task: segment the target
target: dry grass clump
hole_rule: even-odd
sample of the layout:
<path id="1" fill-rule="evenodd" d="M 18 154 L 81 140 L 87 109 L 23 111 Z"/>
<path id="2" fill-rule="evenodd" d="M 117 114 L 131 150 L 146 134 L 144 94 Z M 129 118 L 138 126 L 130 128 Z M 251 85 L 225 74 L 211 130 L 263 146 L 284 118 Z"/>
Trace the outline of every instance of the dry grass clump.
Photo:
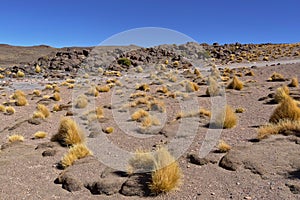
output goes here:
<path id="1" fill-rule="evenodd" d="M 14 108 L 15 107 L 10 106 L 7 106 L 6 109 L 5 109 L 7 114 L 11 115 L 15 113 L 16 112 Z"/>
<path id="2" fill-rule="evenodd" d="M 78 108 L 85 108 L 88 104 L 88 99 L 86 95 L 82 94 L 78 96 L 75 102 L 75 107 Z"/>
<path id="3" fill-rule="evenodd" d="M 89 88 L 88 92 L 85 94 L 96 97 L 99 96 L 99 91 L 95 88 L 97 87 L 93 87 Z"/>
<path id="4" fill-rule="evenodd" d="M 277 123 L 276 124 L 272 123 L 267 124 L 259 128 L 258 131 L 257 139 L 264 139 L 270 136 L 270 135 L 279 134 L 289 135 L 290 134 L 294 134 L 299 136 L 300 128 L 300 120 L 294 121 L 287 119 L 283 119 L 285 120 L 281 120 Z"/>
<path id="5" fill-rule="evenodd" d="M 285 81 L 285 80 L 282 74 L 275 72 L 274 72 L 268 80 L 271 81 L 275 81 L 273 82 L 278 81 Z"/>
<path id="6" fill-rule="evenodd" d="M 6 107 L 2 104 L 0 104 L 0 112 L 6 112 Z"/>
<path id="7" fill-rule="evenodd" d="M 41 139 L 46 137 L 47 135 L 47 133 L 42 131 L 38 131 L 34 134 L 34 138 L 37 139 Z"/>
<path id="8" fill-rule="evenodd" d="M 110 91 L 110 87 L 107 85 L 103 85 L 105 86 L 96 86 L 96 88 L 98 91 L 99 92 L 109 92 Z"/>
<path id="9" fill-rule="evenodd" d="M 19 96 L 16 100 L 15 104 L 17 105 L 15 106 L 24 106 L 28 105 L 28 102 L 25 96 Z"/>
<path id="10" fill-rule="evenodd" d="M 54 104 L 53 107 L 53 111 L 57 112 L 62 110 L 61 106 L 57 104 Z"/>
<path id="11" fill-rule="evenodd" d="M 62 118 L 61 118 L 59 127 L 58 131 L 51 139 L 51 141 L 56 141 L 63 145 L 72 145 L 77 144 L 84 143 L 85 139 L 85 136 L 81 129 L 78 126 L 74 120 L 68 117 L 64 117 Z"/>
<path id="12" fill-rule="evenodd" d="M 58 92 L 54 92 L 53 97 L 54 100 L 56 101 L 60 101 L 61 99 L 60 94 Z"/>
<path id="13" fill-rule="evenodd" d="M 254 76 L 255 75 L 253 71 L 251 70 L 249 70 L 245 72 L 245 76 Z"/>
<path id="14" fill-rule="evenodd" d="M 25 93 L 24 92 L 20 90 L 16 90 L 12 96 L 13 99 L 16 99 L 20 97 L 26 97 Z"/>
<path id="15" fill-rule="evenodd" d="M 136 85 L 136 90 L 139 90 L 147 92 L 150 91 L 150 86 L 149 85 L 144 83 L 145 84 Z"/>
<path id="16" fill-rule="evenodd" d="M 148 105 L 149 109 L 152 111 L 158 111 L 162 113 L 166 112 L 166 110 L 165 105 L 163 101 L 155 100 L 151 101 Z"/>
<path id="17" fill-rule="evenodd" d="M 67 154 L 64 155 L 61 161 L 61 165 L 65 168 L 72 165 L 76 160 L 92 155 L 92 153 L 87 147 L 85 144 L 75 144 L 68 150 Z"/>
<path id="18" fill-rule="evenodd" d="M 109 134 L 113 132 L 114 130 L 114 128 L 112 127 L 107 127 L 103 129 L 103 132 Z"/>
<path id="19" fill-rule="evenodd" d="M 161 147 L 156 151 L 154 155 L 155 163 L 154 170 L 152 171 L 151 178 L 151 182 L 149 183 L 149 187 L 152 193 L 156 194 L 168 192 L 172 190 L 178 189 L 178 188 L 181 183 L 182 173 L 178 163 L 174 158 L 168 151 L 166 148 Z"/>
<path id="20" fill-rule="evenodd" d="M 227 88 L 230 89 L 240 90 L 243 89 L 243 85 L 244 86 L 242 81 L 239 80 L 237 76 L 234 76 L 232 80 L 228 85 Z"/>
<path id="21" fill-rule="evenodd" d="M 278 103 L 279 103 L 290 94 L 288 93 L 290 92 L 288 87 L 286 86 L 284 86 L 282 87 L 277 88 L 275 93 L 274 100 Z"/>
<path id="22" fill-rule="evenodd" d="M 38 65 L 36 65 L 35 70 L 36 73 L 40 73 L 41 71 L 41 67 Z"/>
<path id="23" fill-rule="evenodd" d="M 25 77 L 25 73 L 19 70 L 17 72 L 17 77 Z"/>
<path id="24" fill-rule="evenodd" d="M 15 142 L 20 142 L 18 141 L 23 142 L 24 141 L 24 137 L 22 135 L 14 134 L 8 137 L 8 141 L 12 143 Z"/>
<path id="25" fill-rule="evenodd" d="M 138 109 L 138 110 L 134 112 L 131 116 L 131 119 L 135 121 L 141 121 L 142 118 L 148 116 L 149 116 L 149 112 L 146 111 L 142 109 Z"/>
<path id="26" fill-rule="evenodd" d="M 228 105 L 226 105 L 225 111 L 223 111 L 220 113 L 216 113 L 217 115 L 214 122 L 212 122 L 213 127 L 218 128 L 226 128 L 224 129 L 233 128 L 237 123 L 237 117 L 232 108 Z"/>
<path id="27" fill-rule="evenodd" d="M 142 127 L 147 128 L 151 127 L 152 125 L 156 126 L 160 125 L 160 123 L 159 119 L 154 116 L 150 115 L 146 116 L 142 119 L 141 125 L 142 123 Z"/>
<path id="28" fill-rule="evenodd" d="M 136 150 L 133 157 L 129 159 L 128 173 L 130 174 L 137 173 L 144 173 L 151 172 L 154 170 L 155 164 L 155 160 L 153 154 L 153 153 L 141 149 L 137 149 L 139 150 Z"/>
<path id="29" fill-rule="evenodd" d="M 72 83 L 71 84 L 75 83 L 75 79 L 66 79 L 67 84 L 68 83 Z"/>
<path id="30" fill-rule="evenodd" d="M 211 116 L 211 112 L 203 108 L 201 108 L 197 111 L 190 112 L 184 113 L 186 112 L 181 112 L 177 113 L 176 118 L 176 120 L 183 118 L 195 117 L 197 116 L 201 117 L 205 116 L 209 117 Z"/>
<path id="31" fill-rule="evenodd" d="M 244 113 L 245 111 L 245 109 L 241 107 L 239 107 L 235 109 L 235 113 Z"/>
<path id="32" fill-rule="evenodd" d="M 287 86 L 292 87 L 298 87 L 299 85 L 299 83 L 297 77 L 293 77 L 295 78 L 292 78 L 291 83 Z"/>
<path id="33" fill-rule="evenodd" d="M 219 152 L 223 153 L 228 152 L 231 148 L 231 146 L 224 141 L 222 140 L 220 140 L 218 145 L 217 146 Z"/>
<path id="34" fill-rule="evenodd" d="M 37 111 L 43 114 L 44 118 L 46 118 L 50 116 L 50 112 L 46 106 L 42 104 L 38 104 L 37 107 Z"/>
<path id="35" fill-rule="evenodd" d="M 45 87 L 45 89 L 51 90 L 52 88 L 53 90 L 53 86 L 51 84 L 47 84 Z"/>
<path id="36" fill-rule="evenodd" d="M 220 89 L 220 87 L 216 79 L 211 76 L 209 76 L 208 81 L 208 86 L 206 91 L 206 95 L 209 96 L 217 96 L 221 94 Z"/>
<path id="37" fill-rule="evenodd" d="M 103 108 L 102 106 L 98 106 L 95 111 L 97 118 L 99 119 L 104 117 L 104 113 Z"/>
<path id="38" fill-rule="evenodd" d="M 38 97 L 42 96 L 41 95 L 41 91 L 39 90 L 33 90 L 33 94 Z"/>
<path id="39" fill-rule="evenodd" d="M 130 95 L 131 96 L 129 97 L 134 99 L 140 97 L 145 97 L 148 95 L 144 92 L 138 91 L 140 92 L 133 93 Z"/>
<path id="40" fill-rule="evenodd" d="M 199 86 L 195 83 L 190 81 L 187 81 L 185 86 L 186 92 L 190 92 L 188 93 L 193 92 L 194 92 L 199 90 Z"/>
<path id="41" fill-rule="evenodd" d="M 156 92 L 160 93 L 164 93 L 164 94 L 168 92 L 168 88 L 167 87 L 163 85 L 164 86 L 162 86 L 158 88 L 157 88 Z"/>
<path id="42" fill-rule="evenodd" d="M 299 120 L 300 118 L 300 108 L 298 107 L 296 102 L 291 97 L 287 95 L 276 108 L 272 114 L 269 121 L 271 123 L 278 123 L 280 120 L 287 119 L 294 121 Z"/>

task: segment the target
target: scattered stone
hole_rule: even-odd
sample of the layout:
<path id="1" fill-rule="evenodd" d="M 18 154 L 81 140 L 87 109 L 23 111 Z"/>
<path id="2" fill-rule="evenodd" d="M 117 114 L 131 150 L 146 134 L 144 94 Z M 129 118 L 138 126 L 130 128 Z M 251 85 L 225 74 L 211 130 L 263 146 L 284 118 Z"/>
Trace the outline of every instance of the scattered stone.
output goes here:
<path id="1" fill-rule="evenodd" d="M 209 160 L 205 158 L 201 158 L 196 154 L 189 154 L 188 157 L 189 161 L 194 164 L 199 165 L 204 165 L 210 162 L 209 161 Z"/>
<path id="2" fill-rule="evenodd" d="M 42 154 L 43 157 L 50 156 L 54 156 L 56 154 L 56 150 L 54 149 L 47 149 L 49 150 L 45 150 Z"/>
<path id="3" fill-rule="evenodd" d="M 123 185 L 121 190 L 120 193 L 126 196 L 140 196 L 140 197 L 144 196 L 148 196 L 150 193 L 150 191 L 147 184 L 150 180 L 151 176 L 150 174 L 132 174 L 128 179 Z"/>

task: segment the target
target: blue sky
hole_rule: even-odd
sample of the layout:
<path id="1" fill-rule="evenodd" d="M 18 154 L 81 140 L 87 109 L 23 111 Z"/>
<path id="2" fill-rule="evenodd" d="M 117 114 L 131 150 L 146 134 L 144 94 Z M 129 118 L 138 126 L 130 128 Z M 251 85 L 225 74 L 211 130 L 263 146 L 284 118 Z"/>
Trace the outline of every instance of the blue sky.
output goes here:
<path id="1" fill-rule="evenodd" d="M 300 0 L 287 0 L 283 1 L 277 0 L 217 0 L 213 1 L 205 0 L 111 0 L 104 1 L 98 0 L 8 0 L 3 0 L 0 4 L 0 43 L 27 46 L 45 44 L 56 47 L 69 46 L 95 46 L 105 40 L 116 45 L 121 44 L 135 43 L 146 46 L 159 42 L 172 43 L 181 43 L 187 38 L 191 38 L 200 43 L 231 43 L 235 42 L 246 43 L 291 43 L 300 42 Z M 166 32 L 162 34 L 153 32 L 148 34 L 143 29 L 137 29 L 132 32 L 126 32 L 130 37 L 126 38 L 126 34 L 118 34 L 124 31 L 143 27 L 158 27 L 165 28 Z M 173 34 L 166 29 L 176 30 Z M 181 39 L 184 33 L 187 37 Z M 106 39 L 114 35 L 110 40 Z"/>

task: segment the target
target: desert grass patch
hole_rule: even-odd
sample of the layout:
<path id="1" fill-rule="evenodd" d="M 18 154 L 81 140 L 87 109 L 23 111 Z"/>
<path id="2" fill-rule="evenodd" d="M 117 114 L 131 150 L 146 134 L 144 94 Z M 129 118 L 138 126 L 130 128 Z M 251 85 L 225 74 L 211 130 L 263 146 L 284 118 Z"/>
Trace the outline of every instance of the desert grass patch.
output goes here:
<path id="1" fill-rule="evenodd" d="M 235 113 L 244 113 L 245 111 L 246 110 L 242 107 L 239 107 L 235 109 Z"/>
<path id="2" fill-rule="evenodd" d="M 38 104 L 37 107 L 37 111 L 43 114 L 45 118 L 48 118 L 50 116 L 50 112 L 48 108 L 43 104 Z"/>
<path id="3" fill-rule="evenodd" d="M 193 92 L 200 90 L 199 89 L 199 87 L 195 82 L 187 81 L 186 80 L 185 87 L 186 92 L 190 93 Z"/>
<path id="4" fill-rule="evenodd" d="M 75 102 L 75 107 L 77 108 L 81 108 L 79 109 L 84 108 L 88 105 L 88 99 L 86 95 L 82 94 L 78 96 Z"/>
<path id="5" fill-rule="evenodd" d="M 109 85 L 104 85 L 102 86 L 96 86 L 96 88 L 98 91 L 99 92 L 109 92 L 110 90 L 110 89 Z"/>
<path id="6" fill-rule="evenodd" d="M 278 88 L 277 87 L 274 97 L 275 102 L 279 103 L 285 98 L 287 98 L 287 95 L 288 97 L 290 92 L 288 87 L 287 86 L 283 86 Z"/>
<path id="7" fill-rule="evenodd" d="M 41 91 L 39 90 L 35 90 L 37 89 L 33 90 L 32 94 L 38 97 L 42 96 L 41 95 Z"/>
<path id="8" fill-rule="evenodd" d="M 275 72 L 274 72 L 268 80 L 269 81 L 277 82 L 284 81 L 285 81 L 285 79 L 283 75 L 279 73 Z"/>
<path id="9" fill-rule="evenodd" d="M 95 97 L 99 96 L 99 91 L 95 88 L 97 87 L 91 86 L 93 87 L 90 87 L 86 94 L 90 96 L 94 96 Z"/>
<path id="10" fill-rule="evenodd" d="M 37 139 L 41 139 L 46 137 L 47 135 L 47 133 L 43 131 L 36 131 L 38 132 L 34 133 L 34 138 Z"/>
<path id="11" fill-rule="evenodd" d="M 61 161 L 61 166 L 62 164 L 63 168 L 66 168 L 72 165 L 76 160 L 81 159 L 88 156 L 93 155 L 92 153 L 85 144 L 76 144 L 74 145 L 73 145 L 63 157 Z"/>
<path id="12" fill-rule="evenodd" d="M 148 106 L 149 110 L 154 111 L 158 111 L 162 113 L 166 112 L 166 110 L 165 103 L 163 101 L 157 100 L 156 99 L 154 100 L 149 102 Z"/>
<path id="13" fill-rule="evenodd" d="M 131 119 L 135 121 L 141 121 L 142 118 L 150 115 L 149 112 L 146 111 L 142 109 L 140 109 L 136 110 L 131 116 Z"/>
<path id="14" fill-rule="evenodd" d="M 300 136 L 300 120 L 294 121 L 288 119 L 284 119 L 282 120 L 281 120 L 277 123 L 269 123 L 265 125 L 260 127 L 258 130 L 257 139 L 263 139 L 267 138 L 271 135 L 279 134 L 288 135 L 292 134 Z"/>
<path id="15" fill-rule="evenodd" d="M 245 72 L 245 76 L 255 76 L 254 72 L 252 70 L 248 70 Z"/>
<path id="16" fill-rule="evenodd" d="M 182 118 L 187 118 L 199 116 L 200 117 L 209 117 L 211 116 L 211 112 L 210 111 L 203 108 L 201 108 L 197 111 L 183 112 L 181 112 L 177 113 L 176 116 L 176 120 L 178 120 Z"/>
<path id="17" fill-rule="evenodd" d="M 214 77 L 210 76 L 208 78 L 208 86 L 206 91 L 206 95 L 209 96 L 214 97 L 212 96 L 217 96 L 221 94 L 220 87 L 219 83 L 217 81 Z"/>
<path id="18" fill-rule="evenodd" d="M 231 146 L 224 141 L 222 140 L 220 140 L 217 146 L 217 148 L 220 153 L 224 153 L 228 152 L 231 148 Z"/>
<path id="19" fill-rule="evenodd" d="M 232 80 L 227 86 L 228 89 L 242 90 L 244 86 L 243 82 L 239 80 L 237 76 L 234 76 Z"/>
<path id="20" fill-rule="evenodd" d="M 162 147 L 160 147 L 154 154 L 155 165 L 151 175 L 151 180 L 149 184 L 149 188 L 153 194 L 165 193 L 174 190 L 178 189 L 181 183 L 182 179 L 182 173 L 178 163 L 175 159 L 169 152 L 166 148 Z"/>
<path id="21" fill-rule="evenodd" d="M 105 117 L 104 116 L 104 111 L 102 106 L 98 106 L 97 108 L 96 106 L 95 112 L 98 119 Z"/>
<path id="22" fill-rule="evenodd" d="M 54 104 L 52 110 L 56 112 L 63 110 L 62 109 L 60 105 L 56 104 Z"/>
<path id="23" fill-rule="evenodd" d="M 157 126 L 161 124 L 158 118 L 154 116 L 150 115 L 149 115 L 147 116 L 146 116 L 142 119 L 141 124 L 143 128 L 148 128 L 152 126 L 152 125 Z"/>
<path id="24" fill-rule="evenodd" d="M 141 90 L 142 91 L 149 92 L 150 91 L 150 87 L 149 84 L 144 83 L 142 84 L 137 84 L 136 86 L 136 90 Z"/>
<path id="25" fill-rule="evenodd" d="M 15 107 L 9 106 L 8 106 L 4 109 L 6 110 L 6 114 L 11 115 L 15 113 L 16 112 L 14 108 Z"/>
<path id="26" fill-rule="evenodd" d="M 287 119 L 294 121 L 299 120 L 300 118 L 300 108 L 298 107 L 296 102 L 292 97 L 288 96 L 287 95 L 275 109 L 272 114 L 269 120 L 270 123 L 276 123 L 280 121 L 280 120 Z"/>
<path id="27" fill-rule="evenodd" d="M 54 92 L 52 98 L 56 101 L 60 101 L 61 99 L 60 94 L 58 92 Z"/>
<path id="28" fill-rule="evenodd" d="M 52 88 L 54 87 L 50 84 L 46 84 L 45 89 L 50 90 L 54 89 Z"/>
<path id="29" fill-rule="evenodd" d="M 51 139 L 51 141 L 56 141 L 63 145 L 67 145 L 65 146 L 77 144 L 84 143 L 85 139 L 85 135 L 74 120 L 68 117 L 62 117 L 60 121 L 60 125 L 59 126 L 58 131 Z"/>
<path id="30" fill-rule="evenodd" d="M 156 92 L 160 93 L 164 93 L 164 94 L 168 92 L 168 90 L 167 86 L 164 85 L 162 86 L 158 88 L 157 88 Z"/>
<path id="31" fill-rule="evenodd" d="M 6 107 L 2 104 L 0 104 L 0 112 L 6 112 Z"/>
<path id="32" fill-rule="evenodd" d="M 21 90 L 16 90 L 11 97 L 11 98 L 16 99 L 20 98 L 21 97 L 26 97 L 25 93 Z"/>
<path id="33" fill-rule="evenodd" d="M 298 79 L 299 78 L 295 77 L 291 79 L 291 81 L 288 86 L 291 87 L 298 87 L 299 85 Z"/>
<path id="34" fill-rule="evenodd" d="M 155 166 L 155 161 L 154 156 L 152 152 L 140 149 L 137 149 L 134 154 L 132 158 L 129 159 L 128 164 L 128 174 L 139 173 L 146 173 L 151 172 L 154 170 Z"/>
<path id="35" fill-rule="evenodd" d="M 18 75 L 16 76 L 20 78 L 25 77 L 25 73 L 22 71 L 18 70 L 16 75 Z"/>
<path id="36" fill-rule="evenodd" d="M 13 135 L 8 136 L 8 140 L 10 143 L 17 142 L 23 142 L 24 141 L 24 137 L 21 135 L 17 134 L 13 134 Z"/>
<path id="37" fill-rule="evenodd" d="M 106 127 L 105 129 L 104 127 L 102 131 L 107 134 L 109 134 L 113 133 L 114 129 L 113 127 Z"/>
<path id="38" fill-rule="evenodd" d="M 213 113 L 213 115 L 216 115 L 214 120 L 211 125 L 215 128 L 222 128 L 227 129 L 235 127 L 237 123 L 237 117 L 231 106 L 227 105 L 226 105 L 225 109 L 220 112 L 216 113 Z"/>
<path id="39" fill-rule="evenodd" d="M 41 71 L 41 67 L 38 65 L 36 65 L 35 70 L 36 73 L 40 73 Z"/>
<path id="40" fill-rule="evenodd" d="M 28 102 L 26 98 L 27 97 L 21 96 L 17 98 L 15 104 L 17 106 L 24 106 L 28 105 Z"/>

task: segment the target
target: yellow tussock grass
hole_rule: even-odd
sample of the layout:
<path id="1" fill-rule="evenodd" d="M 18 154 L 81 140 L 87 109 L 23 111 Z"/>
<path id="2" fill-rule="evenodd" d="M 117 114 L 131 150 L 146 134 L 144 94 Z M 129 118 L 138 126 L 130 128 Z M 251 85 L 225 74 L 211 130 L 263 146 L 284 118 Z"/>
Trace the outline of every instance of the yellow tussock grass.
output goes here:
<path id="1" fill-rule="evenodd" d="M 223 153 L 228 152 L 231 148 L 231 146 L 224 141 L 222 140 L 220 140 L 217 146 L 219 152 Z"/>
<path id="2" fill-rule="evenodd" d="M 285 81 L 285 80 L 282 74 L 275 72 L 274 72 L 268 80 L 271 81 Z"/>
<path id="3" fill-rule="evenodd" d="M 228 85 L 227 88 L 229 89 L 242 90 L 244 85 L 243 86 L 243 82 L 239 80 L 237 76 L 234 76 L 232 80 Z"/>
<path id="4" fill-rule="evenodd" d="M 36 73 L 40 73 L 41 71 L 41 67 L 38 65 L 36 65 L 35 70 Z"/>
<path id="5" fill-rule="evenodd" d="M 54 92 L 53 97 L 54 100 L 56 101 L 60 101 L 61 99 L 60 94 L 58 92 Z"/>
<path id="6" fill-rule="evenodd" d="M 141 84 L 136 86 L 136 90 L 139 90 L 147 92 L 150 91 L 150 86 L 147 84 Z"/>
<path id="7" fill-rule="evenodd" d="M 33 90 L 33 94 L 36 96 L 40 97 L 41 95 L 41 91 L 39 90 Z"/>
<path id="8" fill-rule="evenodd" d="M 108 134 L 112 133 L 114 130 L 114 128 L 112 127 L 107 127 L 103 129 L 103 133 L 104 132 Z"/>
<path id="9" fill-rule="evenodd" d="M 67 168 L 69 166 L 73 165 L 74 162 L 79 159 L 92 155 L 92 153 L 87 147 L 85 144 L 75 144 L 68 150 L 67 154 L 64 155 L 61 161 L 62 166 L 65 168 Z"/>
<path id="10" fill-rule="evenodd" d="M 286 99 L 289 94 L 289 92 L 290 92 L 288 87 L 286 86 L 281 87 L 277 88 L 275 93 L 274 100 L 278 103 L 280 103 L 285 97 Z"/>
<path id="11" fill-rule="evenodd" d="M 4 105 L 0 104 L 0 112 L 6 112 L 6 107 Z"/>
<path id="12" fill-rule="evenodd" d="M 293 121 L 298 120 L 300 119 L 300 108 L 298 107 L 296 102 L 289 96 L 288 96 L 281 101 L 281 102 L 276 108 L 272 114 L 269 121 L 271 123 L 276 123 L 284 119 L 288 119 Z"/>
<path id="13" fill-rule="evenodd" d="M 151 172 L 154 170 L 155 164 L 155 160 L 153 155 L 151 152 L 140 149 L 137 149 L 134 154 L 132 158 L 129 159 L 128 173 L 130 174 L 137 173 L 144 173 Z"/>
<path id="14" fill-rule="evenodd" d="M 110 87 L 107 85 L 103 85 L 105 86 L 96 86 L 96 89 L 100 92 L 109 92 L 110 91 Z"/>
<path id="15" fill-rule="evenodd" d="M 24 77 L 25 75 L 25 73 L 19 70 L 17 73 L 17 77 Z"/>
<path id="16" fill-rule="evenodd" d="M 37 110 L 42 113 L 45 117 L 46 118 L 48 118 L 50 116 L 50 112 L 46 106 L 42 104 L 38 104 L 37 106 Z"/>
<path id="17" fill-rule="evenodd" d="M 237 123 L 237 117 L 230 105 L 226 105 L 226 106 L 225 110 L 220 113 L 216 113 L 217 115 L 215 120 L 212 124 L 214 127 L 219 128 L 224 128 L 226 129 L 235 127 Z"/>
<path id="18" fill-rule="evenodd" d="M 292 87 L 298 87 L 299 85 L 299 83 L 297 77 L 293 77 L 295 78 L 292 78 L 291 83 L 287 86 Z"/>
<path id="19" fill-rule="evenodd" d="M 38 131 L 34 134 L 34 138 L 37 139 L 41 139 L 46 137 L 47 135 L 47 133 L 42 131 Z"/>
<path id="20" fill-rule="evenodd" d="M 76 100 L 75 105 L 76 108 L 84 108 L 88 105 L 88 101 L 87 96 L 82 94 L 83 95 L 79 95 Z"/>
<path id="21" fill-rule="evenodd" d="M 8 137 L 8 141 L 12 143 L 15 142 L 19 142 L 17 141 L 23 142 L 24 141 L 24 137 L 22 135 L 14 134 Z"/>
<path id="22" fill-rule="evenodd" d="M 182 177 L 182 173 L 178 163 L 174 158 L 168 151 L 166 148 L 162 147 L 156 151 L 154 155 L 155 163 L 155 168 L 152 173 L 151 176 L 151 182 L 149 183 L 149 187 L 152 193 L 156 194 L 168 192 L 176 189 L 180 186 Z"/>
<path id="23" fill-rule="evenodd" d="M 148 116 L 149 116 L 149 113 L 146 111 L 142 109 L 138 109 L 138 110 L 134 112 L 131 116 L 131 119 L 135 121 L 140 121 L 143 117 Z"/>
<path id="24" fill-rule="evenodd" d="M 7 106 L 6 109 L 5 109 L 7 114 L 11 115 L 15 113 L 16 112 L 14 108 L 15 107 L 10 106 Z"/>
<path id="25" fill-rule="evenodd" d="M 81 129 L 78 126 L 74 120 L 68 117 L 62 117 L 60 121 L 60 123 L 58 131 L 51 139 L 51 141 L 56 141 L 63 145 L 72 145 L 77 144 L 84 143 L 85 139 L 85 136 Z"/>
<path id="26" fill-rule="evenodd" d="M 195 83 L 190 81 L 187 81 L 185 86 L 186 92 L 190 92 L 188 93 L 193 92 L 194 92 L 199 90 L 199 86 Z"/>

